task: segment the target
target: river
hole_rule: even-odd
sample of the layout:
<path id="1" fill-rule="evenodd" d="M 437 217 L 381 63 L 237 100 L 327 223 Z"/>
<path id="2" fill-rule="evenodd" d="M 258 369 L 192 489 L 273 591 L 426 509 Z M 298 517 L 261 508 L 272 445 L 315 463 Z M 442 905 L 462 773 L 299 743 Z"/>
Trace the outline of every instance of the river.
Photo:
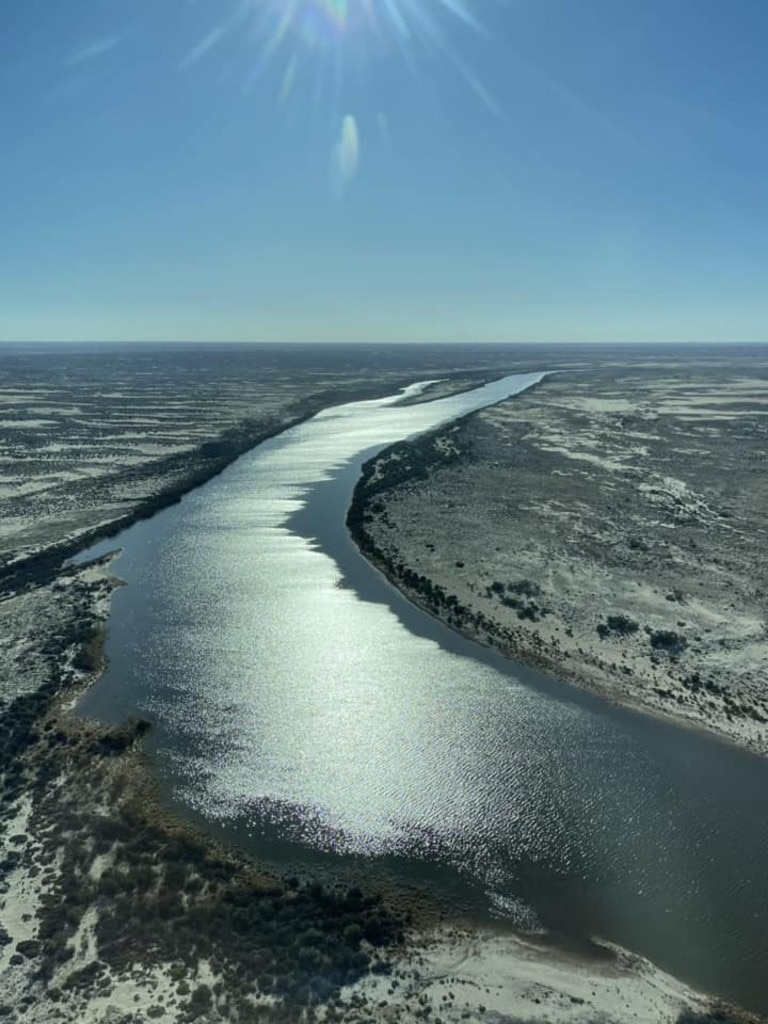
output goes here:
<path id="1" fill-rule="evenodd" d="M 405 883 L 427 884 L 455 906 L 481 919 L 512 922 L 517 928 L 554 931 L 575 939 L 598 935 L 640 953 L 696 987 L 768 1012 L 768 760 L 651 716 L 616 707 L 487 652 L 411 606 L 360 557 L 346 533 L 343 520 L 363 461 L 375 450 L 518 392 L 541 379 L 536 374 L 514 377 L 441 401 L 403 406 L 392 398 L 331 408 L 253 450 L 179 503 L 85 554 L 86 558 L 121 546 L 115 572 L 129 584 L 114 595 L 107 647 L 109 670 L 81 702 L 82 712 L 113 722 L 138 713 L 154 721 L 149 748 L 170 804 L 225 838 L 279 865 L 364 867 Z"/>

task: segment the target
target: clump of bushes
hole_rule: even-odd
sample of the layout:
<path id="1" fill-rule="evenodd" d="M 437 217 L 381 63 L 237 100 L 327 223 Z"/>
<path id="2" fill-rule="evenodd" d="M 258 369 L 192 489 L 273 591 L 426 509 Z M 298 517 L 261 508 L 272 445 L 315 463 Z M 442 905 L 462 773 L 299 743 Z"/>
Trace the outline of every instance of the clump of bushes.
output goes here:
<path id="1" fill-rule="evenodd" d="M 78 645 L 72 660 L 73 667 L 81 673 L 93 673 L 99 668 L 103 655 L 104 632 L 98 628 L 86 629 L 82 636 L 78 638 Z"/>
<path id="2" fill-rule="evenodd" d="M 601 623 L 596 627 L 598 635 L 602 639 L 606 639 L 612 636 L 619 637 L 626 637 L 636 633 L 639 629 L 639 624 L 634 620 L 623 614 L 616 614 L 608 616 L 605 623 Z"/>
<path id="3" fill-rule="evenodd" d="M 540 597 L 542 592 L 539 585 L 527 579 L 522 579 L 507 584 L 507 592 L 530 598 Z"/>
<path id="4" fill-rule="evenodd" d="M 537 622 L 548 614 L 550 609 L 539 605 L 535 599 L 540 597 L 542 593 L 539 585 L 527 579 L 522 579 L 517 581 L 506 583 L 496 580 L 485 590 L 488 597 L 496 596 L 504 606 L 516 610 L 518 619 Z"/>
<path id="5" fill-rule="evenodd" d="M 649 635 L 650 644 L 654 651 L 666 654 L 673 660 L 679 657 L 683 653 L 687 646 L 687 641 L 684 636 L 672 630 L 652 630 Z"/>
<path id="6" fill-rule="evenodd" d="M 117 756 L 123 753 L 146 734 L 151 729 L 151 724 L 148 720 L 140 718 L 133 718 L 124 725 L 101 733 L 94 741 L 92 745 L 95 752 L 105 756 Z"/>

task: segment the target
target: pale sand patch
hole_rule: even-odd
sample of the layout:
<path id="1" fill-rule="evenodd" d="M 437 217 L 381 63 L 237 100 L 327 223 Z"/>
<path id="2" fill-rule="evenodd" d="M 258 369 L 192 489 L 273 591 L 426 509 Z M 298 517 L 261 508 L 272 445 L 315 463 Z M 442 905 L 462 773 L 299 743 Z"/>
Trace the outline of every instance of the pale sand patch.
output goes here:
<path id="1" fill-rule="evenodd" d="M 6 877 L 5 885 L 7 889 L 0 898 L 0 925 L 10 937 L 11 941 L 0 948 L 0 990 L 5 983 L 5 973 L 9 968 L 9 960 L 14 953 L 17 942 L 34 938 L 36 929 L 36 912 L 45 888 L 40 878 L 30 878 L 27 868 L 18 867 Z M 29 821 L 32 811 L 32 798 L 26 794 L 19 800 L 16 814 L 5 823 L 3 840 L 8 849 L 12 848 L 7 841 L 10 837 L 17 834 L 28 835 Z"/>
<path id="2" fill-rule="evenodd" d="M 202 984 L 213 990 L 219 979 L 207 961 L 201 959 L 194 969 L 184 968 L 179 975 L 171 963 L 159 963 L 150 968 L 137 965 L 118 977 L 106 969 L 98 989 L 69 997 L 66 1002 L 59 1004 L 60 1020 L 74 1024 L 106 1024 L 125 1020 L 126 1016 L 135 1022 L 159 1019 L 168 1023 L 188 1019 L 189 994 Z M 93 932 L 96 916 L 90 911 L 84 918 L 78 952 L 71 965 L 54 980 L 57 985 L 63 985 L 73 968 L 79 969 L 96 959 Z M 220 996 L 214 994 L 210 1010 L 198 1018 L 202 1021 L 227 1021 L 231 1019 L 228 1011 L 227 994 L 225 990 Z M 42 999 L 25 1018 L 35 1024 L 45 1024 L 50 1019 L 51 1005 Z M 276 1003 L 274 997 L 254 994 L 250 1001 L 254 1007 L 273 1007 Z"/>
<path id="3" fill-rule="evenodd" d="M 701 419 L 707 420 L 728 421 L 740 418 L 750 420 L 755 418 L 768 416 L 768 410 L 761 410 L 750 407 L 737 411 L 718 411 L 708 408 L 664 406 L 659 409 L 662 414 L 674 414 L 683 422 L 694 422 Z"/>
<path id="4" fill-rule="evenodd" d="M 443 928 L 432 935 L 417 937 L 415 945 L 422 948 L 396 967 L 392 977 L 374 975 L 343 991 L 353 1001 L 365 996 L 369 1013 L 362 1020 L 414 1022 L 439 1018 L 447 1024 L 462 1021 L 545 1021 L 620 1024 L 629 1020 L 659 1024 L 673 1024 L 683 1010 L 704 1012 L 710 1001 L 648 962 L 617 947 L 606 946 L 606 960 L 573 958 L 550 946 L 515 936 Z"/>
<path id="5" fill-rule="evenodd" d="M 621 461 L 599 456 L 589 452 L 579 451 L 557 444 L 539 443 L 539 448 L 544 451 L 562 455 L 574 461 L 582 461 L 612 472 L 623 472 L 634 467 L 626 461 Z"/>
<path id="6" fill-rule="evenodd" d="M 38 928 L 38 915 L 45 897 L 51 893 L 51 887 L 45 878 L 46 872 L 33 873 L 28 865 L 20 865 L 6 876 L 3 893 L 0 897 L 0 925 L 11 940 L 0 948 L 0 999 L 7 1004 L 15 1004 L 28 990 L 37 965 L 35 959 L 25 959 L 22 964 L 10 964 L 18 943 L 36 939 Z M 29 837 L 30 819 L 34 808 L 31 796 L 25 794 L 18 802 L 16 813 L 5 824 L 4 845 L 8 838 L 16 834 L 22 834 Z M 58 872 L 61 859 L 60 853 L 51 868 L 54 873 Z"/>
<path id="7" fill-rule="evenodd" d="M 53 483 L 63 479 L 63 474 L 53 474 L 49 477 L 43 477 L 29 483 L 25 483 L 18 481 L 6 484 L 0 484 L 0 500 L 7 498 L 17 497 L 23 495 L 28 496 L 37 493 L 43 492 L 49 489 Z"/>
<path id="8" fill-rule="evenodd" d="M 83 415 L 85 410 L 79 406 L 39 405 L 36 402 L 32 407 L 36 413 L 48 416 L 72 416 Z M 26 391 L 6 396 L 2 401 L 6 404 L 19 404 L 30 408 L 30 397 L 35 393 Z"/>
<path id="9" fill-rule="evenodd" d="M 610 398 L 576 397 L 568 403 L 569 407 L 595 413 L 620 412 L 633 412 L 636 408 L 636 402 L 632 400 L 624 398 Z"/>
<path id="10" fill-rule="evenodd" d="M 677 396 L 676 407 L 683 411 L 689 408 L 697 408 L 702 409 L 720 406 L 729 406 L 738 407 L 738 412 L 742 409 L 749 409 L 752 405 L 768 403 L 768 391 L 762 390 L 742 393 L 737 396 L 701 391 L 687 399 L 681 396 Z M 662 408 L 666 403 L 662 402 Z"/>
<path id="11" fill-rule="evenodd" d="M 42 419 L 2 419 L 0 422 L 0 428 L 7 429 L 42 429 L 49 426 L 55 426 L 57 421 Z"/>

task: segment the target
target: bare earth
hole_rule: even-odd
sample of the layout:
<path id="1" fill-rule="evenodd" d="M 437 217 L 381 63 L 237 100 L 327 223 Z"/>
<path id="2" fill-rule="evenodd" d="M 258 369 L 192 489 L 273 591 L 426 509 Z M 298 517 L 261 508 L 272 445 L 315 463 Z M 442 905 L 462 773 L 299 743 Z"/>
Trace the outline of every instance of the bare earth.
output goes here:
<path id="1" fill-rule="evenodd" d="M 444 927 L 414 937 L 415 951 L 405 958 L 399 955 L 393 977 L 368 976 L 351 989 L 349 1000 L 353 1008 L 357 999 L 368 998 L 361 1019 L 415 1024 L 426 1019 L 439 1019 L 448 1024 L 459 1024 L 463 1021 L 486 1021 L 490 1024 L 533 1024 L 537 1022 L 567 1022 L 571 1024 L 621 1024 L 629 1020 L 660 1024 L 675 1024 L 687 1020 L 703 1023 L 714 1020 L 712 1003 L 641 958 L 605 945 L 602 957 L 589 958 L 569 955 L 528 938 L 502 934 L 494 936 L 460 928 Z M 728 1020 L 728 1009 L 720 1007 L 724 1017 Z"/>
<path id="2" fill-rule="evenodd" d="M 553 374 L 532 390 L 411 444 L 396 446 L 368 467 L 366 482 L 360 486 L 351 523 L 365 552 L 415 601 L 475 639 L 617 701 L 632 703 L 704 726 L 762 753 L 768 752 L 768 463 L 768 360 L 755 358 L 729 366 L 671 362 L 654 366 L 616 366 Z"/>

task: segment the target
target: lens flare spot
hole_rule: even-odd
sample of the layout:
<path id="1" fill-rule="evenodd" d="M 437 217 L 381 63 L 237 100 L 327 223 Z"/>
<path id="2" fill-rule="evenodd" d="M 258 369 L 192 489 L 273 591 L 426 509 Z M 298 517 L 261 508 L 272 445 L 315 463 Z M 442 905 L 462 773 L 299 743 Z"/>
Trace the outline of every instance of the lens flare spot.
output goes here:
<path id="1" fill-rule="evenodd" d="M 343 191 L 356 175 L 359 166 L 360 156 L 360 141 L 357 123 L 353 115 L 346 115 L 342 121 L 341 132 L 335 147 L 334 160 L 336 177 L 339 188 Z"/>
<path id="2" fill-rule="evenodd" d="M 358 169 L 360 152 L 359 135 L 356 119 L 348 114 L 343 120 L 341 140 L 339 149 L 340 153 L 340 165 L 342 173 L 346 179 L 352 178 Z"/>
<path id="3" fill-rule="evenodd" d="M 298 66 L 298 62 L 296 56 L 292 55 L 285 72 L 283 79 L 279 96 L 280 103 L 283 104 L 288 100 L 293 90 L 295 82 Z"/>

